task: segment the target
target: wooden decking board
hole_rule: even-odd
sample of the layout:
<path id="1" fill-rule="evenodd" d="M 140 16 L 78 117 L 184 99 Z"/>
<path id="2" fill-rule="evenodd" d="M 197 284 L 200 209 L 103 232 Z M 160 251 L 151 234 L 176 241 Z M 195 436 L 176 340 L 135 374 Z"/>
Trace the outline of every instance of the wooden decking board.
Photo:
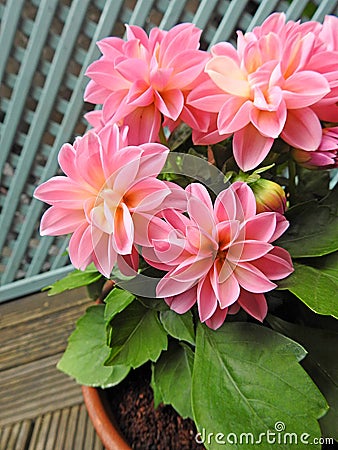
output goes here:
<path id="1" fill-rule="evenodd" d="M 93 303 L 88 299 L 86 301 L 62 311 L 54 311 L 50 313 L 46 311 L 44 316 L 39 316 L 23 323 L 13 324 L 2 329 L 0 335 L 0 370 L 4 370 L 18 365 L 22 365 L 28 362 L 64 351 L 68 337 L 73 330 L 77 319 L 83 314 L 86 308 Z"/>
<path id="2" fill-rule="evenodd" d="M 80 386 L 72 379 L 56 369 L 56 365 L 65 349 L 68 337 L 75 327 L 75 322 L 93 302 L 87 297 L 85 288 L 53 297 L 48 297 L 46 293 L 41 293 L 0 305 L 0 450 L 103 450 L 103 447 L 93 428 L 84 405 Z"/>
<path id="3" fill-rule="evenodd" d="M 80 289 L 73 290 L 54 296 L 48 296 L 47 292 L 42 292 L 26 297 L 5 303 L 1 304 L 0 311 L 0 329 L 20 323 L 28 322 L 33 319 L 61 310 L 65 310 L 69 307 L 73 307 L 88 302 L 88 298 L 85 287 Z"/>
<path id="4" fill-rule="evenodd" d="M 26 448 L 26 445 L 30 438 L 33 426 L 33 420 L 26 420 L 24 421 L 9 425 L 0 428 L 0 449 L 13 450 L 22 450 Z"/>

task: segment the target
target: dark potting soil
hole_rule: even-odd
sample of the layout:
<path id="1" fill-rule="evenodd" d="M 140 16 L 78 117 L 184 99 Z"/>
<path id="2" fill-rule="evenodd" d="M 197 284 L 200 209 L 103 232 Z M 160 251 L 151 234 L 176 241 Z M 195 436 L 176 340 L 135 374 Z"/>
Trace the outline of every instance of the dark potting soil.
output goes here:
<path id="1" fill-rule="evenodd" d="M 108 390 L 110 402 L 114 416 L 119 427 L 125 438 L 133 450 L 203 450 L 206 448 L 194 440 L 197 433 L 193 420 L 187 419 L 182 419 L 170 405 L 160 405 L 154 410 L 153 392 L 150 386 L 150 369 L 141 368 L 133 372 L 121 383 L 116 388 L 112 388 Z"/>

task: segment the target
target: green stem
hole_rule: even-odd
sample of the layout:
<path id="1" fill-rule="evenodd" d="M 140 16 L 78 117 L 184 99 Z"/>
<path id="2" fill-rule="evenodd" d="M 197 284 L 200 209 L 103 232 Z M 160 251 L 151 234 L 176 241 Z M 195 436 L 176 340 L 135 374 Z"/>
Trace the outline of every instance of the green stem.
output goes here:
<path id="1" fill-rule="evenodd" d="M 296 194 L 296 165 L 294 160 L 290 157 L 288 162 L 289 180 L 289 194 L 290 196 L 289 199 L 291 207 L 295 202 Z"/>
<path id="2" fill-rule="evenodd" d="M 165 135 L 164 130 L 162 125 L 161 125 L 159 133 L 159 137 L 161 144 L 162 144 L 168 147 L 169 148 L 168 142 Z"/>

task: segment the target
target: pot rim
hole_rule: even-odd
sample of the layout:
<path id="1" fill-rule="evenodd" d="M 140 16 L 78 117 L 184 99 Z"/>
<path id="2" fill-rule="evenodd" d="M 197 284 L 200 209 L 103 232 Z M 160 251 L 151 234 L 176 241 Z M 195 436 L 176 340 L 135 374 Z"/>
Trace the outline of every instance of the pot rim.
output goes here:
<path id="1" fill-rule="evenodd" d="M 106 450 L 132 450 L 130 446 L 126 442 L 121 432 L 115 422 L 113 414 L 110 409 L 109 405 L 102 389 L 88 386 L 81 386 L 84 400 L 90 419 Z"/>

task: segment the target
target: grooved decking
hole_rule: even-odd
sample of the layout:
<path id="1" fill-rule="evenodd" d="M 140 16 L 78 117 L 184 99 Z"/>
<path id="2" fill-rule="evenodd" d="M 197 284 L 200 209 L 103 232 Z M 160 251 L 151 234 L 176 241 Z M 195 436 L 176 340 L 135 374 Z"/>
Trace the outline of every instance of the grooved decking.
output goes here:
<path id="1" fill-rule="evenodd" d="M 68 337 L 74 328 L 76 321 L 93 302 L 86 295 L 85 288 L 48 298 L 47 293 L 40 293 L 0 305 L 0 450 L 103 450 L 102 445 L 95 433 L 84 406 L 80 386 L 67 376 L 56 369 L 56 365 L 59 360 L 66 345 Z"/>

